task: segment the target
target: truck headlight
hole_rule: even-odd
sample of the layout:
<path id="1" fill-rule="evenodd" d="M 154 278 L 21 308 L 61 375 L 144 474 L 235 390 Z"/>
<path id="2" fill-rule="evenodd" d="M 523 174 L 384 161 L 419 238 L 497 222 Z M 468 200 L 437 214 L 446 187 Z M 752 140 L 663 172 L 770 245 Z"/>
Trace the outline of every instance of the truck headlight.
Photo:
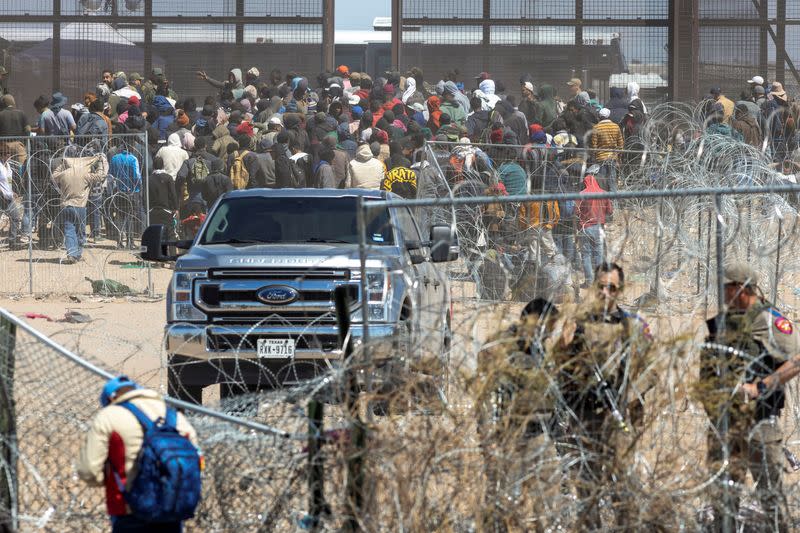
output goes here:
<path id="1" fill-rule="evenodd" d="M 383 303 L 386 299 L 391 285 L 390 278 L 387 271 L 383 270 L 368 270 L 366 275 L 367 277 L 367 285 L 368 301 L 371 303 L 379 302 Z"/>
<path id="2" fill-rule="evenodd" d="M 175 321 L 184 322 L 199 321 L 203 322 L 207 320 L 207 316 L 196 308 L 190 303 L 177 303 L 173 305 Z"/>
<path id="3" fill-rule="evenodd" d="M 175 321 L 194 322 L 207 320 L 207 316 L 196 308 L 192 302 L 193 280 L 206 277 L 206 272 L 175 272 L 171 283 L 172 295 L 172 319 Z"/>
<path id="4" fill-rule="evenodd" d="M 182 291 L 191 292 L 193 279 L 204 278 L 207 274 L 204 272 L 175 272 L 173 276 L 173 287 L 175 291 Z"/>
<path id="5" fill-rule="evenodd" d="M 368 320 L 381 321 L 386 320 L 388 315 L 387 308 L 389 304 L 391 289 L 391 275 L 386 269 L 375 269 L 373 268 L 366 271 L 367 306 Z M 363 317 L 360 307 L 351 315 L 351 321 L 361 324 Z M 359 271 L 355 271 L 352 280 L 360 282 L 361 279 Z"/>

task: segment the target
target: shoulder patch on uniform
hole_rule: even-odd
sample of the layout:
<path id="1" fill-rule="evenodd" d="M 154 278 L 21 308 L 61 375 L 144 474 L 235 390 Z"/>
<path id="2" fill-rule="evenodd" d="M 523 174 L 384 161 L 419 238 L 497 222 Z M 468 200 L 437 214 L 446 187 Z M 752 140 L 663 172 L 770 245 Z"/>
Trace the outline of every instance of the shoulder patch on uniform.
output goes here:
<path id="1" fill-rule="evenodd" d="M 775 319 L 774 324 L 777 330 L 783 333 L 788 335 L 793 333 L 793 328 L 792 324 L 789 320 L 784 317 L 780 316 L 780 317 Z"/>

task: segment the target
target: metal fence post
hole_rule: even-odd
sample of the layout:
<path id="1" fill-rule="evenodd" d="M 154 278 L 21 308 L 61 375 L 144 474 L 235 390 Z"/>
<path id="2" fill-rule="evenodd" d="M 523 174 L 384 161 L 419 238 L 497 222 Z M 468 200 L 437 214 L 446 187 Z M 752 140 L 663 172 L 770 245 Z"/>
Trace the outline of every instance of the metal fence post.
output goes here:
<path id="1" fill-rule="evenodd" d="M 698 253 L 697 264 L 696 280 L 697 294 L 699 295 L 701 291 L 701 267 L 700 256 Z M 702 210 L 698 210 L 697 230 L 698 242 L 702 242 Z"/>
<path id="2" fill-rule="evenodd" d="M 663 219 L 663 198 L 660 198 L 658 202 L 658 212 L 656 232 L 656 236 L 655 265 L 655 269 L 654 282 L 650 289 L 650 293 L 655 299 L 655 307 L 657 310 L 660 291 L 661 259 L 663 251 L 663 233 L 662 229 Z"/>
<path id="3" fill-rule="evenodd" d="M 724 221 L 722 217 L 722 194 L 713 194 L 716 213 L 716 253 L 717 295 L 716 338 L 720 339 L 724 338 L 725 330 L 725 316 L 726 308 L 725 304 L 724 273 Z M 724 515 L 721 522 L 723 533 L 729 533 L 735 530 L 734 517 L 730 513 L 733 509 L 733 502 L 730 484 L 730 475 L 726 468 L 721 477 L 721 481 L 723 485 L 723 502 Z M 729 427 L 729 416 L 726 408 L 722 417 L 720 430 L 722 443 L 723 460 L 725 464 L 729 464 L 730 452 L 729 447 L 726 441 Z"/>
<path id="4" fill-rule="evenodd" d="M 149 133 L 146 129 L 144 133 L 143 156 L 143 172 L 142 181 L 144 185 L 142 188 L 144 196 L 145 208 L 145 228 L 150 225 L 150 213 L 149 190 L 149 176 L 150 176 L 148 163 L 149 157 L 149 143 L 148 135 Z M 147 291 L 149 296 L 154 296 L 154 290 L 152 276 L 151 263 L 146 261 L 147 279 Z"/>
<path id="5" fill-rule="evenodd" d="M 369 361 L 369 326 L 368 322 L 369 318 L 368 303 L 369 302 L 366 267 L 367 256 L 366 233 L 366 219 L 367 209 L 363 196 L 358 196 L 357 201 L 357 225 L 359 237 L 360 286 L 359 291 L 361 303 L 362 332 L 361 341 L 362 356 L 365 362 Z M 372 383 L 371 372 L 366 374 L 365 387 L 368 392 L 372 393 Z M 372 410 L 368 407 L 367 412 L 368 420 L 372 421 Z"/>
<path id="6" fill-rule="evenodd" d="M 16 325 L 3 317 L 0 321 L 0 403 L 0 467 L 0 533 L 11 533 L 18 530 L 17 502 L 17 474 L 16 461 L 17 451 L 16 420 L 14 394 L 14 386 Z"/>
<path id="7" fill-rule="evenodd" d="M 361 514 L 363 504 L 364 464 L 366 445 L 366 429 L 359 415 L 358 400 L 358 385 L 355 373 L 351 366 L 351 361 L 353 342 L 350 332 L 350 311 L 351 299 L 346 286 L 340 286 L 335 289 L 335 299 L 337 320 L 339 327 L 339 340 L 343 350 L 343 362 L 345 369 L 345 398 L 350 420 L 349 427 L 350 435 L 347 458 L 347 468 L 345 498 L 345 507 L 348 511 L 346 524 L 342 527 L 344 531 L 354 532 L 360 529 L 358 518 Z"/>
<path id="8" fill-rule="evenodd" d="M 320 520 L 326 509 L 324 493 L 324 458 L 322 454 L 323 432 L 324 405 L 318 398 L 312 398 L 308 404 L 308 441 L 307 445 L 308 451 L 308 485 L 310 501 L 309 514 L 311 530 L 315 532 L 318 528 Z"/>
<path id="9" fill-rule="evenodd" d="M 775 271 L 771 297 L 771 301 L 773 305 L 777 305 L 777 294 L 780 275 L 781 246 L 783 216 L 782 215 L 778 217 L 778 234 L 776 252 Z"/>
<path id="10" fill-rule="evenodd" d="M 34 218 L 33 214 L 32 197 L 33 186 L 31 172 L 31 148 L 30 137 L 26 141 L 27 157 L 25 162 L 27 179 L 27 192 L 23 204 L 23 221 L 27 212 L 29 217 L 28 240 L 28 254 L 29 276 L 29 293 L 33 294 L 34 290 L 33 285 L 33 238 L 32 240 Z"/>

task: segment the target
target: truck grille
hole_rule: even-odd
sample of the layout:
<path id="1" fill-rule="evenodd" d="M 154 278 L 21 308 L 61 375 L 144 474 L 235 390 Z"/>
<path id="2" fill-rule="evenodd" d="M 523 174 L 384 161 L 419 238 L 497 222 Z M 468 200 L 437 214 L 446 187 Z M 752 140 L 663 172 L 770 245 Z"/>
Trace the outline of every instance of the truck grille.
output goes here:
<path id="1" fill-rule="evenodd" d="M 337 286 L 345 285 L 350 293 L 351 301 L 359 301 L 359 283 L 350 281 L 350 271 L 345 269 L 286 269 L 243 268 L 239 269 L 216 269 L 210 271 L 208 279 L 199 279 L 194 282 L 193 303 L 209 317 L 210 322 L 216 325 L 278 325 L 298 327 L 331 326 L 336 324 L 334 291 Z M 278 286 L 291 289 L 297 292 L 297 297 L 286 304 L 260 301 L 257 294 L 263 289 Z"/>

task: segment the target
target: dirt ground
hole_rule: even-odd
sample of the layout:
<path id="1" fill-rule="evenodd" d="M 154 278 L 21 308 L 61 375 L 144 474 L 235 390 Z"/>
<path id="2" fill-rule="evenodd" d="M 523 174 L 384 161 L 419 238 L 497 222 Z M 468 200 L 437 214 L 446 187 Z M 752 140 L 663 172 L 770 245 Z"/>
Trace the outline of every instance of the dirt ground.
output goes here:
<path id="1" fill-rule="evenodd" d="M 148 386 L 158 388 L 160 384 L 159 370 L 162 366 L 162 337 L 165 318 L 165 306 L 163 298 L 149 301 L 131 301 L 135 298 L 106 298 L 95 296 L 80 295 L 77 302 L 65 296 L 43 298 L 25 297 L 0 299 L 0 306 L 23 319 L 28 312 L 51 317 L 55 321 L 49 321 L 45 318 L 26 318 L 29 324 L 65 347 L 98 363 L 109 371 L 123 373 L 138 379 Z M 77 311 L 90 317 L 92 322 L 81 324 L 58 322 L 69 311 Z"/>
<path id="2" fill-rule="evenodd" d="M 154 294 L 162 293 L 171 274 L 170 270 L 158 267 L 147 270 L 129 250 L 119 249 L 114 241 L 103 239 L 93 243 L 89 242 L 83 250 L 82 261 L 74 265 L 62 264 L 65 254 L 64 249 L 42 250 L 35 245 L 33 249 L 10 250 L 4 246 L 0 249 L 0 264 L 4 273 L 0 278 L 0 294 L 26 294 L 30 292 L 32 276 L 32 286 L 34 294 L 85 294 L 93 292 L 91 284 L 86 278 L 93 280 L 108 279 L 117 281 L 127 286 L 136 294 L 141 294 L 148 289 L 148 282 L 152 283 Z M 33 262 L 31 268 L 30 258 Z"/>

